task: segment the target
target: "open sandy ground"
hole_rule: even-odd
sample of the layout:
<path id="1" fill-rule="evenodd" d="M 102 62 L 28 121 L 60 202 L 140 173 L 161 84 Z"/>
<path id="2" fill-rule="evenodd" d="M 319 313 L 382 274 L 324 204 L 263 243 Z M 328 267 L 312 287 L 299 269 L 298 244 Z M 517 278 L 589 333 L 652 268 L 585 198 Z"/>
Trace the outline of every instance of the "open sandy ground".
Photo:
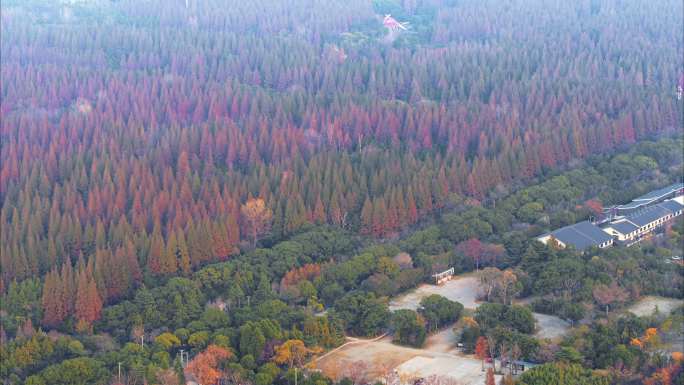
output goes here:
<path id="1" fill-rule="evenodd" d="M 554 339 L 562 337 L 567 333 L 570 328 L 570 323 L 556 316 L 548 315 L 537 313 L 533 313 L 536 322 L 537 331 L 535 335 L 537 338 L 548 339 Z"/>
<path id="2" fill-rule="evenodd" d="M 638 316 L 647 316 L 652 314 L 657 306 L 660 313 L 664 314 L 668 314 L 678 307 L 684 305 L 684 300 L 653 296 L 644 296 L 626 310 Z"/>
<path id="3" fill-rule="evenodd" d="M 458 301 L 466 308 L 473 309 L 478 306 L 477 299 L 480 293 L 481 288 L 478 277 L 472 274 L 457 276 L 441 285 L 423 284 L 410 292 L 392 299 L 389 305 L 391 311 L 402 309 L 407 309 L 416 310 L 419 306 L 420 300 L 423 298 L 433 294 L 437 294 L 445 297 L 453 301 Z"/>
<path id="4" fill-rule="evenodd" d="M 315 366 L 329 376 L 336 379 L 344 377 L 362 376 L 366 381 L 373 381 L 395 369 L 403 382 L 407 384 L 413 379 L 434 375 L 450 377 L 463 385 L 484 385 L 485 375 L 481 369 L 481 362 L 472 356 L 461 354 L 457 348 L 458 337 L 451 326 L 428 337 L 424 347 L 419 349 L 392 344 L 390 335 L 370 340 L 349 338 L 347 344 L 322 356 L 315 362 Z M 440 286 L 425 284 L 390 301 L 390 310 L 407 309 L 417 310 L 421 299 L 432 294 L 438 294 L 463 304 L 467 309 L 475 309 L 480 305 L 478 299 L 481 289 L 479 280 L 475 274 L 467 274 L 453 279 Z M 562 337 L 570 327 L 569 323 L 555 316 L 533 313 L 537 324 L 537 337 L 553 339 Z"/>
<path id="5" fill-rule="evenodd" d="M 656 307 L 662 316 L 668 315 L 678 307 L 684 305 L 684 300 L 678 299 L 654 296 L 645 296 L 629 307 L 625 310 L 639 316 L 648 316 L 652 315 Z M 662 349 L 668 352 L 680 352 L 684 351 L 684 325 L 680 323 L 674 323 L 672 329 L 661 335 Z"/>
<path id="6" fill-rule="evenodd" d="M 409 309 L 414 310 L 418 309 L 421 299 L 433 294 L 437 294 L 445 297 L 451 300 L 460 302 L 465 308 L 474 309 L 478 307 L 480 303 L 477 299 L 480 295 L 482 290 L 478 277 L 474 274 L 466 274 L 457 277 L 441 285 L 424 284 L 409 292 L 392 299 L 389 305 L 391 311 L 402 309 Z M 561 337 L 569 330 L 570 324 L 560 318 L 555 316 L 533 313 L 537 324 L 537 332 L 535 336 L 539 338 L 544 338 L 553 339 Z M 522 304 L 525 301 L 517 301 Z"/>
<path id="7" fill-rule="evenodd" d="M 364 371 L 366 380 L 372 381 L 392 370 L 396 370 L 403 383 L 411 383 L 413 379 L 424 378 L 432 375 L 447 376 L 452 378 L 462 385 L 477 385 L 484 384 L 485 375 L 481 370 L 481 362 L 472 356 L 461 355 L 455 348 L 456 338 L 451 327 L 429 337 L 424 348 L 418 349 L 392 344 L 390 335 L 374 341 L 356 340 L 331 354 L 327 355 L 315 363 L 316 367 L 332 378 L 339 378 L 352 375 L 349 368 L 356 368 Z"/>

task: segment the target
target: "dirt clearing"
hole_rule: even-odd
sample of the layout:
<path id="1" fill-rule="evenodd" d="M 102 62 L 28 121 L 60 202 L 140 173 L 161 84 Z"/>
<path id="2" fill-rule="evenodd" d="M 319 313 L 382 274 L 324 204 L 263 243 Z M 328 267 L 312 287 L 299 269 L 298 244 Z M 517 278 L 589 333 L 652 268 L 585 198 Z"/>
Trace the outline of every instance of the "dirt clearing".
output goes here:
<path id="1" fill-rule="evenodd" d="M 424 356 L 416 356 L 399 366 L 397 370 L 401 378 L 415 379 L 420 378 L 425 378 L 433 375 L 450 377 L 457 381 L 459 385 L 480 385 L 485 383 L 486 377 L 479 360 L 453 356 L 434 356 L 430 357 Z M 498 383 L 501 376 L 494 375 Z"/>
<path id="2" fill-rule="evenodd" d="M 463 354 L 457 349 L 458 337 L 451 326 L 429 336 L 423 349 L 410 348 L 392 344 L 390 336 L 372 340 L 350 339 L 350 343 L 324 356 L 316 362 L 316 366 L 331 378 L 338 380 L 346 376 L 358 382 L 372 382 L 395 369 L 404 384 L 411 384 L 413 379 L 428 377 L 434 375 L 451 377 L 463 385 L 480 385 L 485 383 L 485 374 L 481 369 L 481 362 L 472 356 Z M 390 310 L 406 309 L 417 310 L 421 299 L 433 294 L 437 294 L 462 304 L 469 309 L 476 309 L 480 304 L 477 300 L 481 293 L 479 278 L 474 273 L 456 277 L 440 286 L 424 284 L 413 290 L 390 301 Z M 559 338 L 566 334 L 570 327 L 569 323 L 555 316 L 533 313 L 537 324 L 537 332 L 536 337 L 554 339 Z"/>
<path id="3" fill-rule="evenodd" d="M 429 336 L 426 341 L 424 349 L 434 352 L 443 353 L 459 354 L 457 347 L 459 336 L 454 332 L 453 325 L 449 327 Z"/>
<path id="4" fill-rule="evenodd" d="M 541 339 L 555 339 L 564 336 L 570 328 L 570 323 L 556 316 L 547 315 L 538 313 L 532 313 L 536 321 L 537 332 L 534 336 Z"/>
<path id="5" fill-rule="evenodd" d="M 433 375 L 446 376 L 450 377 L 464 385 L 480 385 L 484 383 L 485 375 L 481 370 L 481 362 L 473 357 L 457 354 L 451 343 L 454 337 L 452 329 L 448 328 L 430 337 L 427 342 L 424 349 L 418 349 L 391 344 L 391 337 L 386 337 L 376 341 L 359 341 L 348 345 L 341 349 L 319 360 L 316 365 L 325 374 L 336 379 L 346 376 L 351 377 L 357 375 L 367 381 L 372 382 L 389 371 L 396 369 L 403 383 L 412 383 L 412 379 L 423 378 Z"/>
<path id="6" fill-rule="evenodd" d="M 468 274 L 455 277 L 451 280 L 441 285 L 424 284 L 413 290 L 403 295 L 393 298 L 390 302 L 389 307 L 391 311 L 402 309 L 406 309 L 417 310 L 422 299 L 433 294 L 437 294 L 445 297 L 453 301 L 459 302 L 469 309 L 474 309 L 478 307 L 480 303 L 477 299 L 482 294 L 482 288 L 478 277 L 474 274 Z M 544 338 L 553 339 L 561 337 L 570 329 L 570 324 L 560 318 L 555 316 L 533 313 L 537 324 L 537 332 L 535 336 L 539 338 Z"/>
<path id="7" fill-rule="evenodd" d="M 473 309 L 478 306 L 477 299 L 481 291 L 481 287 L 478 276 L 473 275 L 462 275 L 451 280 L 441 285 L 424 284 L 406 294 L 397 297 L 392 300 L 389 305 L 391 311 L 402 309 L 407 309 L 416 310 L 419 306 L 420 300 L 423 298 L 433 294 L 437 294 L 454 301 L 460 302 L 466 308 Z"/>
<path id="8" fill-rule="evenodd" d="M 648 316 L 652 314 L 657 307 L 658 311 L 664 315 L 668 314 L 678 307 L 684 305 L 684 300 L 653 296 L 645 296 L 626 310 L 638 316 Z"/>

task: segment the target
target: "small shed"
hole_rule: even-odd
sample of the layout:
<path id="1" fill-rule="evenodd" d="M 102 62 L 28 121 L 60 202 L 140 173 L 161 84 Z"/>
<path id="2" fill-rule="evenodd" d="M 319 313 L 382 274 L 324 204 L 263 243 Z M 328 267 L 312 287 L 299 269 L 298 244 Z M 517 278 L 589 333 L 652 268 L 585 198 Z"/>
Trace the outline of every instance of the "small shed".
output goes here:
<path id="1" fill-rule="evenodd" d="M 432 279 L 433 278 L 436 285 L 439 285 L 452 279 L 456 270 L 453 267 L 446 270 L 432 275 Z"/>

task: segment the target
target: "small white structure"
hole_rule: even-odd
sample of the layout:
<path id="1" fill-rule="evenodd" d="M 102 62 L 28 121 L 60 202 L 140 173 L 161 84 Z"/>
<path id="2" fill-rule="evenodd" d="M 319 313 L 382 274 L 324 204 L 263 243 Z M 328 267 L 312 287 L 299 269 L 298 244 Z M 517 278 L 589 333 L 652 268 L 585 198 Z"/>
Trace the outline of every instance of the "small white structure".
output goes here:
<path id="1" fill-rule="evenodd" d="M 406 23 L 402 23 L 393 18 L 390 14 L 386 14 L 384 17 L 383 21 L 383 25 L 391 31 L 393 32 L 399 30 L 399 29 L 406 30 L 407 30 Z"/>
<path id="2" fill-rule="evenodd" d="M 433 274 L 432 277 L 435 281 L 435 285 L 439 285 L 452 279 L 454 275 L 455 271 L 453 267 L 449 269 L 439 273 Z"/>

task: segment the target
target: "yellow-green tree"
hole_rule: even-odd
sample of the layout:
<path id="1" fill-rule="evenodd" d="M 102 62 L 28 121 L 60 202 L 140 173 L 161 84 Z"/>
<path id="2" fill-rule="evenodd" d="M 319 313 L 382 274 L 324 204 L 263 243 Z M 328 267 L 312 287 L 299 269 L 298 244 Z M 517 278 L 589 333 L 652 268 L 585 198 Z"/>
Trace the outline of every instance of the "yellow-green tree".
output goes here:
<path id="1" fill-rule="evenodd" d="M 280 365 L 287 364 L 289 368 L 294 365 L 301 366 L 302 362 L 311 351 L 305 345 L 303 341 L 295 339 L 291 339 L 286 341 L 281 345 L 276 348 L 273 360 L 276 363 Z"/>
<path id="2" fill-rule="evenodd" d="M 252 239 L 252 246 L 255 247 L 259 237 L 269 229 L 273 213 L 266 205 L 265 201 L 261 198 L 249 198 L 241 207 L 241 213 L 246 228 Z"/>

